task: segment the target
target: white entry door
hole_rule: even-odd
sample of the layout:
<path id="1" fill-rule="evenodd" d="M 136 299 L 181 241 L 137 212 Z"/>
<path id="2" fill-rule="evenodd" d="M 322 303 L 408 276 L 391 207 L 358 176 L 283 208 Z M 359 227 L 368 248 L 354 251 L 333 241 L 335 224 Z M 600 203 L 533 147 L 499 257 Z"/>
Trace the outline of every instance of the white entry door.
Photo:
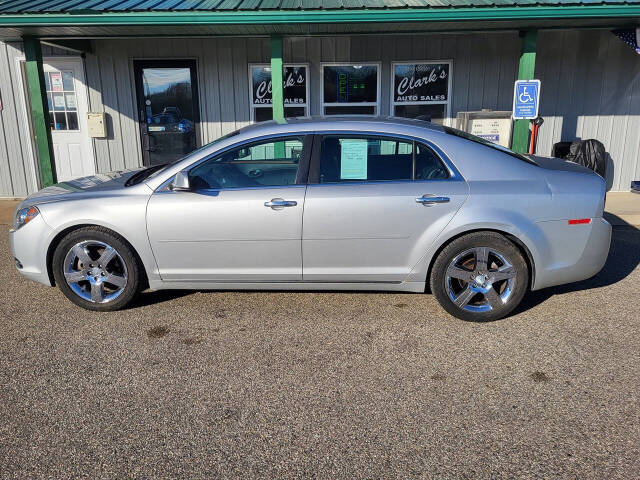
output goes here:
<path id="1" fill-rule="evenodd" d="M 57 178 L 58 182 L 95 174 L 95 163 L 91 139 L 88 134 L 87 121 L 88 106 L 82 59 L 78 58 L 66 58 L 62 59 L 46 58 L 43 64 L 50 116 L 50 123 L 54 153 Z"/>

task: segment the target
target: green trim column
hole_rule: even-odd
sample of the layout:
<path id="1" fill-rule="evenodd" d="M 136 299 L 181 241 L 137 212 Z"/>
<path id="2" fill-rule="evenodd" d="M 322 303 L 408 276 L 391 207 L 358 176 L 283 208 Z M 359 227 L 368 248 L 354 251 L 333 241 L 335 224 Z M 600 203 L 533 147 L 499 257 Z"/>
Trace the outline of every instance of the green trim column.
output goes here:
<path id="1" fill-rule="evenodd" d="M 272 101 L 273 119 L 278 122 L 284 122 L 284 104 L 283 81 L 283 40 L 281 35 L 273 35 L 271 38 L 271 69 L 272 91 Z"/>
<path id="2" fill-rule="evenodd" d="M 41 45 L 38 39 L 31 37 L 24 37 L 25 68 L 26 72 L 27 88 L 31 113 L 31 119 L 40 169 L 40 177 L 42 188 L 56 183 L 56 176 L 53 151 L 49 121 L 49 114 L 44 77 Z"/>
<path id="3" fill-rule="evenodd" d="M 521 54 L 519 63 L 518 80 L 529 80 L 534 79 L 535 71 L 536 50 L 537 38 L 537 30 L 529 30 L 520 33 L 521 39 Z M 512 144 L 512 149 L 517 152 L 523 153 L 527 153 L 529 140 L 529 128 L 530 120 L 516 120 L 514 126 Z"/>

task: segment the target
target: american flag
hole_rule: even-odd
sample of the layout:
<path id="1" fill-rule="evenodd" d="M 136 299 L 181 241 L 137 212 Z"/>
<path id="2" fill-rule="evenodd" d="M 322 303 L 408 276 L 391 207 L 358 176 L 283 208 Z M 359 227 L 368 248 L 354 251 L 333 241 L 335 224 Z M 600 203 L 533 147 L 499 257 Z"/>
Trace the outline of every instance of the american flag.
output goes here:
<path id="1" fill-rule="evenodd" d="M 640 27 L 635 29 L 620 29 L 612 31 L 615 35 L 630 46 L 635 49 L 636 53 L 640 54 Z"/>

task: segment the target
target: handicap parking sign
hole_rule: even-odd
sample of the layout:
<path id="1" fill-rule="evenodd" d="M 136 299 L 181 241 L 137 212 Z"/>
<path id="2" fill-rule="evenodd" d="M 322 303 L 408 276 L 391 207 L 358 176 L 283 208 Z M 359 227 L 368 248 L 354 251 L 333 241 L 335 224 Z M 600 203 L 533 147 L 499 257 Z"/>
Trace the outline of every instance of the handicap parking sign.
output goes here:
<path id="1" fill-rule="evenodd" d="M 533 119 L 538 117 L 539 101 L 541 83 L 540 80 L 517 80 L 515 83 L 513 105 L 513 119 Z"/>

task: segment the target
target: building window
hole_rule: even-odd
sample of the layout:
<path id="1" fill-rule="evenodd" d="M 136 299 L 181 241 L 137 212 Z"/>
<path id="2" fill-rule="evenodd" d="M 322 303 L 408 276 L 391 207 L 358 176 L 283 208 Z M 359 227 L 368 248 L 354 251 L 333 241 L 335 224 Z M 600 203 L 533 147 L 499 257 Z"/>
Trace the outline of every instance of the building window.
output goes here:
<path id="1" fill-rule="evenodd" d="M 322 64 L 323 83 L 321 92 L 323 115 L 379 115 L 380 91 L 379 64 Z"/>
<path id="2" fill-rule="evenodd" d="M 392 64 L 392 83 L 391 110 L 392 116 L 423 119 L 442 124 L 450 114 L 450 98 L 452 65 L 450 61 L 440 61 L 436 62 L 396 62 Z"/>
<path id="3" fill-rule="evenodd" d="M 50 128 L 53 130 L 66 130 L 79 131 L 79 126 L 76 95 L 74 83 L 73 71 L 52 71 L 44 72 L 50 120 Z"/>
<path id="4" fill-rule="evenodd" d="M 284 109 L 285 117 L 302 117 L 309 116 L 308 107 L 308 65 L 304 64 L 297 65 L 285 65 L 283 74 L 284 92 Z M 267 64 L 254 64 L 249 66 L 249 80 L 251 87 L 250 97 L 251 111 L 251 122 L 257 122 L 265 121 L 273 119 L 272 106 L 272 92 L 271 67 Z"/>

